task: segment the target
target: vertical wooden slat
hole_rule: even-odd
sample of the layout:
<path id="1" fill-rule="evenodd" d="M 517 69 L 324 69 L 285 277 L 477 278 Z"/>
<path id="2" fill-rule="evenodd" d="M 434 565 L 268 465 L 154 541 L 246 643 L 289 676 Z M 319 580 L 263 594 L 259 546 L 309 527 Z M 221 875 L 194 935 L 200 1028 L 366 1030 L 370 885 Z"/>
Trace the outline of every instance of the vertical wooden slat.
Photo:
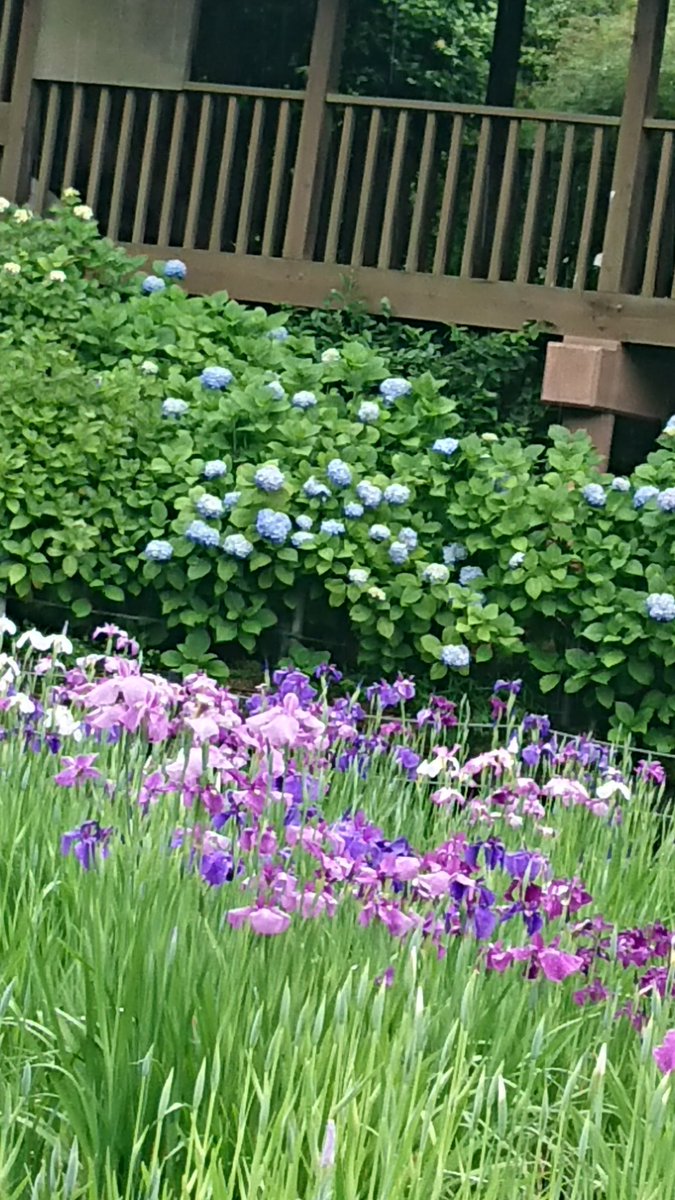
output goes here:
<path id="1" fill-rule="evenodd" d="M 39 213 L 43 210 L 48 189 L 53 162 L 54 150 L 60 102 L 60 84 L 52 83 L 49 88 L 44 134 L 42 143 L 37 182 L 34 199 L 35 210 Z"/>
<path id="2" fill-rule="evenodd" d="M 458 179 L 462 150 L 464 126 L 463 117 L 458 115 L 453 118 L 453 125 L 439 218 L 439 226 L 432 270 L 434 274 L 444 274 L 446 270 L 449 244 L 453 220 Z"/>
<path id="3" fill-rule="evenodd" d="M 118 235 L 122 202 L 125 190 L 126 177 L 136 102 L 135 92 L 128 88 L 124 101 L 114 173 L 107 233 L 112 240 L 117 239 Z"/>
<path id="4" fill-rule="evenodd" d="M 462 277 L 472 277 L 480 227 L 486 171 L 488 159 L 492 120 L 490 117 L 482 117 L 468 215 L 460 273 Z"/>
<path id="5" fill-rule="evenodd" d="M 642 286 L 642 295 L 653 297 L 655 291 L 656 279 L 662 242 L 663 228 L 670 190 L 673 142 L 673 133 L 667 130 L 663 135 L 653 206 Z M 675 282 L 673 289 L 675 293 Z"/>
<path id="6" fill-rule="evenodd" d="M 193 170 L 183 242 L 183 246 L 187 249 L 194 249 L 198 221 L 202 198 L 205 164 L 211 125 L 212 99 L 211 95 L 204 94 L 201 101 L 200 116 Z"/>
<path id="7" fill-rule="evenodd" d="M 280 102 L 268 200 L 262 242 L 262 255 L 267 256 L 273 256 L 277 242 L 277 230 L 279 206 L 282 185 L 285 173 L 290 120 L 290 104 L 287 100 Z"/>
<path id="8" fill-rule="evenodd" d="M 597 205 L 597 200 L 601 174 L 603 148 L 604 142 L 604 132 L 602 127 L 598 127 L 594 132 L 586 194 L 575 271 L 574 286 L 581 291 L 585 288 L 588 271 L 590 250 Z"/>
<path id="9" fill-rule="evenodd" d="M 183 134 L 185 122 L 187 100 L 185 93 L 181 93 L 176 97 L 166 172 L 165 185 L 163 194 L 158 232 L 158 244 L 164 246 L 171 244 L 171 230 L 176 193 L 179 177 L 180 161 L 183 144 Z"/>
<path id="10" fill-rule="evenodd" d="M 352 266 L 360 266 L 363 262 L 367 222 L 370 206 L 374 175 L 378 156 L 379 142 L 382 119 L 381 109 L 375 108 L 371 114 L 364 169 L 362 178 L 357 217 L 352 250 L 351 262 Z"/>
<path id="11" fill-rule="evenodd" d="M 379 268 L 388 269 L 391 265 L 394 225 L 397 217 L 400 221 L 399 199 L 402 171 L 407 139 L 408 113 L 403 109 L 398 116 L 386 195 L 377 264 Z"/>
<path id="12" fill-rule="evenodd" d="M 7 136 L 0 166 L 0 194 L 11 200 L 21 202 L 27 198 L 30 190 L 30 166 L 37 130 L 33 73 L 40 22 L 40 0 L 24 0 L 20 6 L 21 18 L 18 46 L 15 61 Z"/>
<path id="13" fill-rule="evenodd" d="M 338 243 L 341 225 L 350 164 L 353 141 L 354 123 L 354 108 L 350 106 L 346 108 L 344 112 L 336 172 L 336 177 L 329 219 L 324 260 L 328 263 L 336 262 Z"/>
<path id="14" fill-rule="evenodd" d="M 249 243 L 259 164 L 264 112 L 264 101 L 259 97 L 254 104 L 240 210 L 235 242 L 235 252 L 241 254 L 249 253 Z"/>
<path id="15" fill-rule="evenodd" d="M 503 163 L 502 175 L 492 248 L 487 278 L 492 281 L 501 280 L 505 242 L 511 211 L 512 198 L 517 164 L 520 124 L 518 120 L 509 121 L 509 126 L 506 150 Z"/>
<path id="16" fill-rule="evenodd" d="M 565 131 L 559 176 L 551 230 L 551 235 L 544 280 L 545 286 L 555 286 L 557 281 L 569 204 L 575 136 L 575 126 L 569 123 Z"/>
<path id="17" fill-rule="evenodd" d="M 216 188 L 209 247 L 213 251 L 221 251 L 222 229 L 236 139 L 239 113 L 238 100 L 234 97 L 230 97 L 228 104 L 218 178 Z"/>
<path id="18" fill-rule="evenodd" d="M 0 102 L 6 98 L 7 90 L 9 59 L 8 53 L 9 43 L 10 20 L 13 4 L 13 0 L 0 0 L 1 15 L 0 20 Z"/>
<path id="19" fill-rule="evenodd" d="M 97 206 L 100 187 L 103 154 L 106 138 L 110 109 L 111 97 L 109 87 L 103 87 L 100 92 L 88 182 L 86 196 L 86 202 L 94 211 Z"/>
<path id="20" fill-rule="evenodd" d="M 132 240 L 135 244 L 142 244 L 144 238 L 148 203 L 159 117 L 160 97 L 158 91 L 153 91 L 151 95 L 142 157 L 137 199 L 134 216 Z"/>
<path id="21" fill-rule="evenodd" d="M 419 269 L 421 236 L 423 222 L 427 209 L 436 132 L 437 119 L 434 113 L 427 113 L 414 205 L 405 263 L 405 270 L 414 272 Z"/>
<path id="22" fill-rule="evenodd" d="M 65 159 L 63 181 L 63 188 L 74 186 L 75 182 L 80 149 L 80 136 L 82 123 L 84 92 L 82 85 L 75 85 L 74 88 Z"/>
<path id="23" fill-rule="evenodd" d="M 545 122 L 538 122 L 535 135 L 528 191 L 516 280 L 519 284 L 529 282 L 533 259 L 535 238 L 539 222 L 541 189 L 545 159 L 547 131 Z"/>

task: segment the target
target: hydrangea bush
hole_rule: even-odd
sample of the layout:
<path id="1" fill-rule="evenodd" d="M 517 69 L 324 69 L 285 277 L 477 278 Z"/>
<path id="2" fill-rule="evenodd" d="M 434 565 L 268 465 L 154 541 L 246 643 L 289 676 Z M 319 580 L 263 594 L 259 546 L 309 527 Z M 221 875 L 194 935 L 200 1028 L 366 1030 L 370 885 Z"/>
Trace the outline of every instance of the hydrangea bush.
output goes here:
<path id="1" fill-rule="evenodd" d="M 4 443 L 0 459 L 0 579 L 20 599 L 40 598 L 65 604 L 82 620 L 103 603 L 161 618 L 169 637 L 165 666 L 222 670 L 232 647 L 272 658 L 294 641 L 324 647 L 363 673 L 413 669 L 434 681 L 483 680 L 518 656 L 518 671 L 546 692 L 564 690 L 595 710 L 599 701 L 613 730 L 627 729 L 665 748 L 675 710 L 675 568 L 671 565 L 673 453 L 672 429 L 632 479 L 602 477 L 588 438 L 553 427 L 547 445 L 528 445 L 494 430 L 463 436 L 455 403 L 444 384 L 428 373 L 405 379 L 368 346 L 354 339 L 319 353 L 312 338 L 290 334 L 281 316 L 243 307 L 222 295 L 190 299 L 183 288 L 182 263 L 154 263 L 151 275 L 165 284 L 148 290 L 134 263 L 97 237 L 93 221 L 72 196 L 54 221 L 41 221 L 10 206 L 0 216 L 0 247 L 20 273 L 0 270 Z"/>

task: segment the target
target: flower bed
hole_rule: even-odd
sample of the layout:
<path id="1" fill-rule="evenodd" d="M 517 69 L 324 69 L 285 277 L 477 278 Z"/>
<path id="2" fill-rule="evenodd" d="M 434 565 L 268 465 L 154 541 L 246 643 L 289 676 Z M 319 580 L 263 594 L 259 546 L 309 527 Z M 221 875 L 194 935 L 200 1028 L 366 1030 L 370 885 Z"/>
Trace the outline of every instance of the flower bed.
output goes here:
<path id="1" fill-rule="evenodd" d="M 674 1124 L 670 1083 L 675 1057 L 672 1011 L 672 833 L 659 808 L 665 774 L 657 762 L 631 762 L 587 738 L 560 739 L 545 718 L 519 712 L 519 684 L 498 680 L 493 694 L 494 735 L 477 746 L 467 714 L 441 696 L 421 705 L 405 676 L 342 696 L 338 670 L 282 671 L 245 704 L 204 674 L 174 684 L 141 670 L 136 642 L 112 625 L 97 631 L 99 651 L 73 662 L 66 635 L 16 634 L 5 618 L 0 656 L 0 769 L 3 803 L 0 849 L 3 908 L 0 992 L 4 1093 L 2 1183 L 9 1194 L 28 1185 L 32 1195 L 112 1197 L 135 1195 L 320 1197 L 565 1197 L 669 1195 Z"/>

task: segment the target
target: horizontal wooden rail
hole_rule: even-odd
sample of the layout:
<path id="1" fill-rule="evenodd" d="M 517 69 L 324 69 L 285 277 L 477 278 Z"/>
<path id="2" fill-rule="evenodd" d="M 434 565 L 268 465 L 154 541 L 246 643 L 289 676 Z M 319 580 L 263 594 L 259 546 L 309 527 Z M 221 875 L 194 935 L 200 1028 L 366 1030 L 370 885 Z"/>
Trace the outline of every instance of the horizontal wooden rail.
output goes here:
<path id="1" fill-rule="evenodd" d="M 200 83 L 188 82 L 183 87 L 183 91 L 190 92 L 206 93 L 214 95 L 222 94 L 222 95 L 282 100 L 303 100 L 306 93 L 302 90 L 239 85 Z"/>
<path id="2" fill-rule="evenodd" d="M 538 121 L 562 124 L 620 127 L 620 118 L 606 115 L 595 115 L 528 109 L 523 109 L 433 101 L 391 98 L 368 97 L 339 93 L 329 93 L 326 97 L 328 104 L 383 109 L 406 109 L 414 111 L 467 115 Z"/>

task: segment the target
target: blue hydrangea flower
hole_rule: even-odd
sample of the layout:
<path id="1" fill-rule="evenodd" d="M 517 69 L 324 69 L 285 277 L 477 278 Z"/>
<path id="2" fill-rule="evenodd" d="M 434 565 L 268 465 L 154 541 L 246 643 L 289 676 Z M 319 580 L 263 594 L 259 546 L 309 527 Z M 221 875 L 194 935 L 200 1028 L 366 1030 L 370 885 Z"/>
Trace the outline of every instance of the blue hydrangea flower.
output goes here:
<path id="1" fill-rule="evenodd" d="M 358 519 L 364 515 L 364 509 L 363 505 L 357 502 L 352 501 L 345 503 L 343 511 L 345 516 L 349 519 Z"/>
<path id="2" fill-rule="evenodd" d="M 314 393 L 310 391 L 302 390 L 295 393 L 291 400 L 291 405 L 296 408 L 302 410 L 307 410 L 317 405 L 317 399 Z"/>
<path id="3" fill-rule="evenodd" d="M 349 465 L 338 458 L 329 461 L 326 471 L 327 477 L 332 485 L 339 488 L 345 488 L 351 485 L 352 479 L 352 473 Z"/>
<path id="4" fill-rule="evenodd" d="M 370 401 L 364 401 L 361 404 L 357 413 L 357 420 L 363 424 L 371 424 L 378 421 L 380 413 L 380 409 L 377 403 Z"/>
<path id="5" fill-rule="evenodd" d="M 301 531 L 310 531 L 313 525 L 313 519 L 307 515 L 301 515 L 296 518 L 296 524 Z"/>
<path id="6" fill-rule="evenodd" d="M 227 474 L 228 468 L 226 463 L 222 460 L 211 460 L 205 463 L 203 473 L 205 478 L 209 480 L 214 479 L 221 478 Z"/>
<path id="7" fill-rule="evenodd" d="M 372 540 L 378 542 L 383 542 L 389 540 L 391 533 L 390 529 L 385 524 L 375 524 L 370 528 L 369 535 Z"/>
<path id="8" fill-rule="evenodd" d="M 645 485 L 636 489 L 633 499 L 633 505 L 634 509 L 638 510 L 645 506 L 648 502 L 657 496 L 659 492 L 658 488 L 652 485 Z"/>
<path id="9" fill-rule="evenodd" d="M 286 342 L 290 336 L 288 329 L 282 326 L 271 329 L 268 331 L 267 336 L 270 340 L 281 343 Z"/>
<path id="10" fill-rule="evenodd" d="M 182 280 L 186 278 L 187 272 L 186 264 L 181 259 L 171 259 L 166 261 L 164 268 L 164 274 L 166 278 L 170 278 Z"/>
<path id="11" fill-rule="evenodd" d="M 392 483 L 385 488 L 384 493 L 384 501 L 393 506 L 399 506 L 408 503 L 410 496 L 410 488 L 405 485 L 397 483 Z"/>
<path id="12" fill-rule="evenodd" d="M 321 533 L 327 536 L 340 536 L 344 534 L 345 530 L 344 523 L 338 520 L 332 519 L 327 519 L 321 522 L 320 531 Z"/>
<path id="13" fill-rule="evenodd" d="M 142 292 L 147 295 L 161 292 L 165 290 L 166 286 L 165 280 L 153 274 L 146 276 L 141 285 Z"/>
<path id="14" fill-rule="evenodd" d="M 356 495 L 366 508 L 371 510 L 377 508 L 381 502 L 383 494 L 381 489 L 368 481 L 361 481 L 356 488 Z"/>
<path id="15" fill-rule="evenodd" d="M 432 451 L 446 458 L 450 458 L 457 450 L 459 446 L 459 441 L 451 437 L 435 439 L 432 447 Z"/>
<path id="16" fill-rule="evenodd" d="M 285 481 L 285 477 L 282 471 L 274 464 L 269 464 L 261 467 L 256 470 L 253 479 L 255 486 L 260 490 L 266 493 L 274 493 L 280 490 L 284 485 Z"/>
<path id="17" fill-rule="evenodd" d="M 284 388 L 279 380 L 271 380 L 265 385 L 266 389 L 273 399 L 278 400 L 283 400 L 287 396 Z"/>
<path id="18" fill-rule="evenodd" d="M 327 485 L 320 481 L 316 477 L 312 476 L 303 484 L 303 491 L 306 496 L 311 499 L 318 499 L 322 500 L 330 498 L 331 494 L 330 490 Z"/>
<path id="19" fill-rule="evenodd" d="M 238 503 L 241 497 L 241 491 L 232 491 L 225 494 L 223 498 L 223 506 L 226 511 L 231 511 Z"/>
<path id="20" fill-rule="evenodd" d="M 514 570 L 522 566 L 525 556 L 524 552 L 515 552 L 510 558 L 508 564 L 509 569 Z"/>
<path id="21" fill-rule="evenodd" d="M 657 497 L 656 500 L 658 507 L 664 512 L 669 513 L 675 511 L 675 487 L 670 487 L 660 492 Z"/>
<path id="22" fill-rule="evenodd" d="M 203 494 L 197 501 L 195 505 L 196 510 L 200 516 L 207 520 L 214 520 L 220 518 L 223 514 L 223 504 L 219 497 L 208 494 Z"/>
<path id="23" fill-rule="evenodd" d="M 391 407 L 398 398 L 403 397 L 411 393 L 412 387 L 409 381 L 404 378 L 397 377 L 385 379 L 380 385 L 379 390 L 386 408 Z"/>
<path id="24" fill-rule="evenodd" d="M 597 509 L 603 508 L 606 503 L 606 496 L 605 489 L 599 484 L 595 483 L 591 483 L 584 486 L 580 492 L 590 507 Z"/>
<path id="25" fill-rule="evenodd" d="M 219 545 L 220 537 L 219 532 L 202 520 L 193 520 L 185 532 L 185 536 L 187 540 L 197 545 L 205 547 L 214 547 Z"/>
<path id="26" fill-rule="evenodd" d="M 247 559 L 252 553 L 254 548 L 252 543 L 242 534 L 230 534 L 223 539 L 222 546 L 223 551 L 228 555 L 241 560 Z"/>
<path id="27" fill-rule="evenodd" d="M 611 489 L 621 493 L 626 493 L 630 491 L 630 481 L 623 477 L 615 477 L 611 484 Z"/>
<path id="28" fill-rule="evenodd" d="M 301 529 L 300 531 L 294 533 L 291 538 L 291 543 L 296 549 L 300 549 L 314 542 L 314 535 L 311 531 Z"/>
<path id="29" fill-rule="evenodd" d="M 369 576 L 369 572 L 367 569 L 357 568 L 353 568 L 349 570 L 348 575 L 349 582 L 357 586 L 363 586 L 368 582 Z"/>
<path id="30" fill-rule="evenodd" d="M 407 546 L 409 550 L 415 550 L 418 545 L 418 535 L 416 531 L 410 527 L 404 527 L 399 533 L 398 540 Z"/>
<path id="31" fill-rule="evenodd" d="M 145 548 L 144 555 L 147 560 L 157 562 L 166 562 L 172 559 L 173 553 L 173 548 L 171 543 L 165 540 L 159 539 L 152 539 Z"/>
<path id="32" fill-rule="evenodd" d="M 234 378 L 232 373 L 227 367 L 213 366 L 208 366 L 200 374 L 199 379 L 203 387 L 208 390 L 223 390 L 230 386 Z"/>
<path id="33" fill-rule="evenodd" d="M 440 654 L 440 658 L 445 666 L 455 669 L 461 669 L 470 666 L 471 657 L 469 649 L 464 645 L 449 645 L 442 648 Z"/>
<path id="34" fill-rule="evenodd" d="M 410 551 L 408 546 L 403 541 L 393 541 L 389 548 L 389 559 L 396 565 L 403 565 L 408 559 Z"/>
<path id="35" fill-rule="evenodd" d="M 179 398 L 169 397 L 162 402 L 161 409 L 162 416 L 169 418 L 177 419 L 188 411 L 189 406 L 186 401 Z"/>
<path id="36" fill-rule="evenodd" d="M 669 593 L 651 593 L 646 598 L 646 607 L 647 613 L 650 618 L 659 622 L 672 622 L 675 618 L 675 596 Z"/>
<path id="37" fill-rule="evenodd" d="M 260 537 L 276 547 L 284 544 L 292 529 L 292 522 L 286 514 L 267 508 L 259 511 L 256 520 L 256 530 Z"/>
<path id="38" fill-rule="evenodd" d="M 465 546 L 460 543 L 453 542 L 443 548 L 443 559 L 445 564 L 449 566 L 453 566 L 460 562 L 465 560 L 468 556 L 468 551 Z"/>
<path id="39" fill-rule="evenodd" d="M 474 566 L 468 566 L 460 569 L 459 580 L 461 586 L 468 586 L 473 582 L 483 577 L 484 574 L 481 568 Z"/>
<path id="40" fill-rule="evenodd" d="M 448 582 L 449 576 L 448 568 L 443 564 L 432 564 L 426 566 L 422 573 L 422 580 L 433 585 L 438 584 L 444 584 Z"/>

